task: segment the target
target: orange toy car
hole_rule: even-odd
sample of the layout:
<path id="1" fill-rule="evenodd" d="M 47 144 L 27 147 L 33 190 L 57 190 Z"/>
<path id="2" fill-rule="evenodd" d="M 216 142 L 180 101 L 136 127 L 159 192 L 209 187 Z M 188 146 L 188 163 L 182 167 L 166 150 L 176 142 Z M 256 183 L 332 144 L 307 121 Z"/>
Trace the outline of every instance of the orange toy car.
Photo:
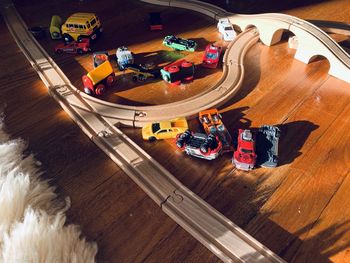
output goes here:
<path id="1" fill-rule="evenodd" d="M 210 109 L 208 110 L 207 110 L 199 112 L 199 119 L 204 129 L 207 134 L 214 133 L 217 131 L 217 126 L 222 125 L 223 125 L 221 118 L 221 116 L 218 111 L 217 109 Z"/>
<path id="2" fill-rule="evenodd" d="M 222 121 L 222 117 L 221 116 L 216 108 L 212 109 L 211 109 L 199 112 L 199 120 L 201 123 L 205 131 L 208 135 L 211 134 L 218 136 L 218 137 L 222 143 L 224 152 L 225 151 L 232 151 L 233 149 L 233 145 L 232 138 Z"/>

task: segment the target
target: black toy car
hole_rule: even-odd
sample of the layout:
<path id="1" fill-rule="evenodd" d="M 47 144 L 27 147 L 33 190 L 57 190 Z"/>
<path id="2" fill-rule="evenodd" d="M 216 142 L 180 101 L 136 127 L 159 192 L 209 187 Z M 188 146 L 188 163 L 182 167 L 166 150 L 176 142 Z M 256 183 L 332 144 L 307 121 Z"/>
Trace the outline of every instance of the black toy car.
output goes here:
<path id="1" fill-rule="evenodd" d="M 144 65 L 140 64 L 139 65 L 135 64 L 126 64 L 125 67 L 125 69 L 129 69 L 130 70 L 134 73 L 132 77 L 133 80 L 136 81 L 144 81 L 150 78 L 154 78 L 153 79 L 161 77 L 160 76 L 160 70 L 158 69 L 152 69 L 148 68 Z"/>

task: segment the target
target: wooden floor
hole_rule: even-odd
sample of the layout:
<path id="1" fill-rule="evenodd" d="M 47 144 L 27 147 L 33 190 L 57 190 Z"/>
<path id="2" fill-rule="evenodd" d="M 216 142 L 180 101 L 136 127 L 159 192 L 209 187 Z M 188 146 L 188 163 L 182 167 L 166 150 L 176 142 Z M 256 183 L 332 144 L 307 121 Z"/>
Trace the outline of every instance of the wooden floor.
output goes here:
<path id="1" fill-rule="evenodd" d="M 328 75 L 329 64 L 324 59 L 305 65 L 293 59 L 294 50 L 289 49 L 285 41 L 272 47 L 267 47 L 258 42 L 248 53 L 245 62 L 246 74 L 241 92 L 221 109 L 224 121 L 230 132 L 241 127 L 258 127 L 263 124 L 275 124 L 280 126 L 282 133 L 280 144 L 280 166 L 275 169 L 260 168 L 248 173 L 234 170 L 228 153 L 218 160 L 209 162 L 182 155 L 169 140 L 152 143 L 142 141 L 139 129 L 124 128 L 124 132 L 140 145 L 183 183 L 230 219 L 287 261 L 304 262 L 350 262 L 349 248 L 350 244 L 350 206 L 348 200 L 350 181 L 350 85 Z M 71 196 L 73 206 L 69 211 L 69 222 L 81 225 L 83 232 L 89 240 L 95 240 L 99 247 L 98 260 L 104 262 L 215 262 L 219 260 L 162 212 L 120 169 L 89 141 L 49 95 L 45 87 L 18 48 L 1 19 L 0 24 L 1 48 L 0 81 L 0 105 L 6 104 L 6 129 L 13 138 L 20 137 L 28 142 L 28 147 L 42 163 L 46 178 L 50 178 L 62 196 Z M 96 49 L 108 49 L 111 55 L 119 45 L 126 45 L 135 52 L 140 60 L 160 64 L 181 56 L 179 52 L 174 54 L 160 44 L 163 35 L 174 32 L 180 36 L 196 39 L 201 44 L 197 54 L 182 54 L 199 62 L 206 43 L 217 41 L 221 44 L 214 22 L 206 17 L 178 9 L 165 9 L 130 1 L 105 1 L 107 5 L 101 5 L 99 1 L 47 1 L 37 0 L 30 4 L 25 1 L 16 1 L 18 9 L 29 26 L 39 24 L 48 25 L 52 14 L 58 14 L 64 17 L 73 12 L 80 10 L 97 12 L 104 23 L 105 31 L 103 38 L 97 42 Z M 180 87 L 169 87 L 160 81 L 134 87 L 127 73 L 118 76 L 118 86 L 104 99 L 125 104 L 159 104 L 183 99 L 208 88 L 220 77 L 221 70 L 208 71 L 202 70 L 192 84 Z M 335 0 L 284 11 L 306 19 L 324 19 L 350 22 L 348 16 L 350 9 L 346 1 Z M 81 57 L 52 55 L 55 60 L 75 85 L 81 87 L 80 77 L 86 70 L 91 69 L 91 58 L 88 54 Z M 150 10 L 162 10 L 166 30 L 162 33 L 150 33 L 146 30 L 147 24 L 143 21 Z M 48 39 L 41 42 L 49 54 L 53 54 L 53 46 L 57 43 Z M 195 120 L 190 123 L 191 128 L 199 129 L 199 123 Z M 154 51 L 156 56 L 149 58 Z"/>

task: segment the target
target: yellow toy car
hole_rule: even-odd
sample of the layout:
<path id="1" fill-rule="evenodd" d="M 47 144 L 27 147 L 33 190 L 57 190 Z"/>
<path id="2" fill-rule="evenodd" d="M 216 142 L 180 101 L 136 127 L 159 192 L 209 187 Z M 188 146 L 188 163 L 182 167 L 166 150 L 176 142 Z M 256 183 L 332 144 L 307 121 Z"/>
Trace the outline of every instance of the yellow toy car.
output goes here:
<path id="1" fill-rule="evenodd" d="M 142 136 L 144 140 L 154 141 L 158 139 L 165 139 L 176 138 L 177 134 L 183 133 L 188 129 L 188 125 L 186 119 L 184 118 L 178 118 L 173 120 L 167 121 L 162 121 L 154 123 L 146 124 L 142 129 Z"/>
<path id="2" fill-rule="evenodd" d="M 61 29 L 62 33 L 62 37 L 65 42 L 77 41 L 80 42 L 84 38 L 89 38 L 90 40 L 94 40 L 102 33 L 103 29 L 99 19 L 94 13 L 76 13 L 67 18 L 65 23 L 62 24 Z"/>

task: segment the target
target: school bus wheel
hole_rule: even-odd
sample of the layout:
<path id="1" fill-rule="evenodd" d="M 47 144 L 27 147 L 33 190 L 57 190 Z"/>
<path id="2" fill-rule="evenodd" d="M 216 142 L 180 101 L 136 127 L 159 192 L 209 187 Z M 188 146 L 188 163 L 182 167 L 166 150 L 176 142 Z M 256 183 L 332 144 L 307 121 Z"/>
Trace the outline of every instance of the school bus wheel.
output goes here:
<path id="1" fill-rule="evenodd" d="M 68 43 L 73 41 L 74 40 L 73 37 L 68 34 L 63 34 L 62 39 L 63 37 L 64 42 Z"/>
<path id="2" fill-rule="evenodd" d="M 88 38 L 84 36 L 78 36 L 77 40 L 78 42 L 82 42 L 84 38 Z"/>

